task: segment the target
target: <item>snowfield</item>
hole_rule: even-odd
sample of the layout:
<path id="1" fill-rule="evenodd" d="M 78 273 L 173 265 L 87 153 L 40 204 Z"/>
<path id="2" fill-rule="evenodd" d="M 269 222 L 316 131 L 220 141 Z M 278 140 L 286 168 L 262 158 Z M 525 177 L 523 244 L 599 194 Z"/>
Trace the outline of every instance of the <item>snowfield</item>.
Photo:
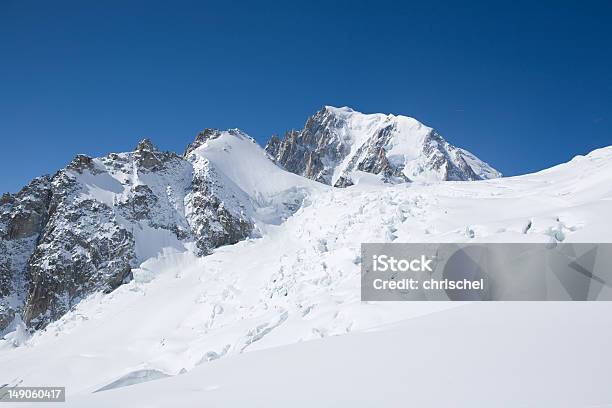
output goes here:
<path id="1" fill-rule="evenodd" d="M 590 406 L 612 404 L 612 394 L 605 368 L 612 366 L 612 312 L 608 303 L 492 303 L 410 302 L 366 303 L 360 301 L 360 243 L 368 242 L 612 242 L 612 147 L 604 148 L 542 172 L 517 177 L 468 182 L 383 184 L 369 174 L 359 174 L 357 185 L 344 189 L 332 188 L 284 171 L 267 160 L 265 153 L 251 139 L 228 133 L 195 150 L 230 186 L 233 195 L 247 197 L 258 234 L 240 243 L 219 248 L 207 257 L 197 257 L 193 247 L 150 242 L 142 252 L 150 256 L 134 273 L 134 279 L 107 295 L 97 293 L 87 298 L 62 318 L 30 336 L 19 325 L 0 342 L 0 385 L 66 386 L 68 406 L 129 406 L 133 407 L 282 405 L 301 406 L 374 406 Z"/>
<path id="2" fill-rule="evenodd" d="M 375 330 L 245 354 L 200 366 L 184 375 L 95 394 L 77 396 L 66 405 L 72 407 L 99 407 L 120 406 L 141 407 L 263 406 L 320 407 L 407 407 L 608 407 L 612 399 L 608 372 L 612 359 L 608 351 L 612 336 L 609 320 L 610 305 L 605 302 L 547 303 L 515 302 L 490 304 L 473 304 L 405 321 Z"/>

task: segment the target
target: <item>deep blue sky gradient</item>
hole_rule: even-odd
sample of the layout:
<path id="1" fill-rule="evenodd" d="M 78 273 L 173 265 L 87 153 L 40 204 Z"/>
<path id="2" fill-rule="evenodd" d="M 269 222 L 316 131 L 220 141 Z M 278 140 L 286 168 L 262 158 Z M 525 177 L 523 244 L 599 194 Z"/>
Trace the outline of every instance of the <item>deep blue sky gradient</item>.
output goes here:
<path id="1" fill-rule="evenodd" d="M 240 127 L 263 144 L 271 134 L 302 127 L 307 117 L 324 105 L 349 106 L 361 111 L 410 115 L 439 130 L 451 143 L 468 149 L 507 175 L 537 171 L 612 142 L 612 1 L 539 2 L 527 1 L 412 2 L 362 1 L 255 2 L 55 1 L 0 0 L 0 191 L 15 191 L 36 175 L 53 172 L 67 164 L 75 154 L 102 155 L 112 151 L 130 151 L 143 136 L 150 137 L 161 149 L 182 152 L 199 129 Z"/>

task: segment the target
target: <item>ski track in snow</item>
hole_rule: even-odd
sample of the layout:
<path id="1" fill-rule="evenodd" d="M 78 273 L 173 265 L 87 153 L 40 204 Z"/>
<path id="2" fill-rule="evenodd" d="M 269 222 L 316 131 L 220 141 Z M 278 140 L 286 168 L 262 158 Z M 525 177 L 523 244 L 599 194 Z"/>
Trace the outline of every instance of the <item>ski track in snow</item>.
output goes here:
<path id="1" fill-rule="evenodd" d="M 210 256 L 199 258 L 177 246 L 166 247 L 161 254 L 144 262 L 134 273 L 134 280 L 107 295 L 95 294 L 84 300 L 65 316 L 29 338 L 22 332 L 11 333 L 0 344 L 0 384 L 43 385 L 66 385 L 68 397 L 87 395 L 92 392 L 180 374 L 215 360 L 242 353 L 349 333 L 360 333 L 371 328 L 463 305 L 459 303 L 436 302 L 372 303 L 360 301 L 360 243 L 368 242 L 612 242 L 609 218 L 612 211 L 612 148 L 605 148 L 543 172 L 517 177 L 476 182 L 382 185 L 365 183 L 345 189 L 311 189 L 303 207 L 284 222 L 265 225 L 263 237 L 246 240 L 234 245 L 219 248 Z"/>

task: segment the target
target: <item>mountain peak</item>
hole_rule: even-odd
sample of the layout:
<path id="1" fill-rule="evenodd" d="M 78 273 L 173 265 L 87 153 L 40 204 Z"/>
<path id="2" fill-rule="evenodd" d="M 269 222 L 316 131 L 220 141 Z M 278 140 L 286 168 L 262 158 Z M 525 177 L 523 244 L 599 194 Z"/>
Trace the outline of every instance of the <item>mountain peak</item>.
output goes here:
<path id="1" fill-rule="evenodd" d="M 335 107 L 327 105 L 322 109 L 310 118 L 324 117 L 324 118 L 332 115 L 342 121 L 351 122 L 358 126 L 363 127 L 371 126 L 375 122 L 393 122 L 398 124 L 398 126 L 413 128 L 421 128 L 429 132 L 431 129 L 418 120 L 412 117 L 403 115 L 398 115 L 391 113 L 365 113 L 358 111 L 346 106 L 342 107 Z"/>
<path id="2" fill-rule="evenodd" d="M 357 112 L 355 113 L 360 113 L 351 108 L 347 106 L 340 107 L 336 107 L 328 105 L 325 105 L 323 109 L 325 111 L 336 114 L 343 114 L 352 113 Z"/>
<path id="3" fill-rule="evenodd" d="M 146 151 L 151 152 L 155 151 L 159 151 L 149 138 L 144 138 L 137 144 L 136 149 L 136 151 L 141 151 L 139 152 Z"/>
<path id="4" fill-rule="evenodd" d="M 213 139 L 217 137 L 221 134 L 221 130 L 212 128 L 205 128 L 205 129 L 199 132 L 196 136 L 195 141 L 200 142 L 204 142 L 208 140 Z"/>
<path id="5" fill-rule="evenodd" d="M 82 173 L 86 169 L 93 169 L 93 159 L 89 156 L 82 154 L 77 154 L 73 160 L 69 164 L 66 168 Z"/>
<path id="6" fill-rule="evenodd" d="M 139 142 L 134 153 L 134 157 L 140 168 L 150 171 L 154 171 L 162 169 L 168 162 L 178 157 L 174 152 L 162 152 L 152 143 L 150 139 L 146 138 Z"/>
<path id="7" fill-rule="evenodd" d="M 254 142 L 254 139 L 249 136 L 240 129 L 236 128 L 225 130 L 216 129 L 212 128 L 206 128 L 199 132 L 193 142 L 188 145 L 184 153 L 185 157 L 193 151 L 201 146 L 207 142 L 224 136 L 224 135 L 236 137 L 249 140 Z"/>
<path id="8" fill-rule="evenodd" d="M 501 174 L 468 152 L 450 145 L 439 133 L 411 117 L 399 115 L 377 113 L 365 114 L 346 107 L 327 106 L 309 118 L 302 131 L 287 133 L 282 141 L 271 140 L 265 148 L 278 164 L 288 170 L 323 183 L 338 186 L 347 186 L 354 183 L 361 173 L 372 173 L 378 175 L 383 182 L 400 182 L 420 180 L 477 180 L 497 177 Z"/>

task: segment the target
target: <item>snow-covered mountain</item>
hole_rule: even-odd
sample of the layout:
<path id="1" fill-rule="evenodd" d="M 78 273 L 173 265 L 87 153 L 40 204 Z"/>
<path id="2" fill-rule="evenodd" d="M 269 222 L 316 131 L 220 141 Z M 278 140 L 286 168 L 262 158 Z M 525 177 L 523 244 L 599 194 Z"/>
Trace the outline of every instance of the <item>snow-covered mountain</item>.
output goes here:
<path id="1" fill-rule="evenodd" d="M 97 291 L 109 292 L 132 278 L 132 270 L 164 249 L 183 251 L 190 247 L 199 255 L 207 254 L 217 247 L 238 242 L 249 236 L 261 234 L 260 226 L 270 223 L 279 223 L 299 208 L 308 189 L 321 188 L 316 183 L 285 171 L 274 165 L 254 140 L 238 130 L 221 131 L 208 129 L 199 134 L 182 157 L 174 153 L 158 151 L 149 140 L 142 140 L 133 152 L 114 154 L 99 158 L 78 155 L 69 165 L 52 176 L 35 179 L 16 195 L 5 194 L 2 199 L 0 212 L 0 334 L 17 315 L 30 326 L 39 328 L 61 316 L 86 296 Z"/>
<path id="2" fill-rule="evenodd" d="M 447 310 L 463 304 L 456 302 L 360 302 L 361 242 L 612 242 L 607 216 L 612 210 L 612 146 L 536 174 L 477 181 L 442 181 L 434 183 L 384 183 L 394 178 L 376 177 L 363 170 L 347 172 L 355 185 L 337 189 L 282 169 L 250 137 L 238 130 L 206 130 L 198 134 L 183 155 L 159 151 L 146 139 L 134 151 L 95 158 L 80 155 L 55 175 L 36 179 L 16 195 L 4 195 L 0 203 L 0 310 L 4 327 L 0 348 L 0 385 L 63 385 L 73 406 L 109 406 L 123 397 L 147 406 L 164 406 L 165 400 L 145 384 L 131 385 L 158 379 L 162 391 L 192 390 L 182 395 L 180 405 L 191 406 L 215 399 L 214 391 L 222 387 L 221 398 L 240 397 L 226 373 L 217 378 L 213 370 L 238 354 L 301 342 L 345 334 L 359 336 L 318 353 L 305 351 L 301 345 L 277 355 L 290 361 L 301 361 L 291 350 L 314 361 L 317 355 L 334 362 L 335 350 L 354 347 L 350 360 L 384 347 L 387 340 L 404 345 L 419 337 L 422 341 L 407 350 L 428 351 L 421 329 L 439 340 L 457 335 L 459 322 L 474 324 L 474 314 L 496 305 L 473 304 L 465 314 Z M 533 352 L 534 343 L 558 344 L 560 352 L 573 343 L 568 337 L 558 340 L 559 330 L 549 329 L 559 321 L 559 312 L 534 314 L 524 321 L 506 309 L 499 309 L 499 319 L 515 322 L 508 330 L 547 323 L 549 330 L 537 330 L 523 350 Z M 241 370 L 259 385 L 270 363 L 258 358 L 252 363 L 231 362 L 226 370 Z M 321 373 L 320 383 L 334 384 L 334 375 L 350 377 L 356 366 L 339 360 L 339 368 Z M 408 133 L 392 130 L 385 161 L 396 163 L 392 148 Z M 291 396 L 274 388 L 261 386 L 261 397 L 291 401 Z M 463 344 L 468 347 L 487 337 L 486 329 L 468 331 Z M 307 383 L 315 371 L 292 368 L 286 372 L 298 382 Z M 434 359 L 454 351 L 452 342 L 434 344 Z M 497 175 L 489 166 L 470 166 L 474 174 Z M 406 323 L 411 318 L 429 319 L 436 312 L 432 325 Z M 574 311 L 571 321 L 584 322 L 595 317 Z M 364 358 L 368 370 L 383 370 L 373 358 Z M 367 343 L 375 326 L 381 340 Z M 610 338 L 609 330 L 595 335 L 603 343 Z M 601 320 L 605 310 L 585 311 Z M 403 144 L 399 156 L 406 157 L 410 144 Z M 372 394 L 365 401 L 381 401 L 380 396 Z M 280 360 L 270 366 L 288 369 Z M 488 309 L 488 320 L 498 309 Z M 402 126 L 411 122 L 407 118 L 398 121 Z"/>
<path id="3" fill-rule="evenodd" d="M 339 108 L 327 106 L 308 119 L 303 130 L 287 132 L 282 140 L 273 135 L 265 148 L 276 162 L 289 171 L 323 183 L 343 188 L 355 183 L 365 174 L 374 174 L 384 181 L 393 183 L 420 180 L 479 180 L 501 177 L 500 173 L 466 150 L 452 146 L 433 129 L 410 117 L 380 114 L 363 114 L 347 107 Z"/>
<path id="4" fill-rule="evenodd" d="M 143 140 L 133 152 L 112 154 L 98 158 L 79 155 L 65 168 L 53 175 L 37 178 L 16 195 L 4 194 L 0 206 L 0 334 L 18 316 L 30 326 L 40 328 L 61 316 L 86 296 L 96 291 L 110 291 L 131 279 L 132 269 L 164 248 L 183 250 L 194 244 L 198 255 L 210 253 L 212 249 L 261 234 L 261 226 L 280 223 L 300 207 L 308 192 L 326 188 L 293 173 L 328 184 L 346 187 L 371 172 L 386 182 L 422 179 L 449 180 L 472 180 L 497 177 L 498 173 L 466 151 L 451 146 L 434 131 L 411 118 L 383 114 L 366 115 L 344 108 L 326 107 L 308 120 L 303 131 L 288 134 L 283 142 L 273 137 L 267 145 L 268 155 L 247 135 L 238 130 L 223 131 L 208 129 L 200 133 L 182 156 L 157 150 L 149 140 Z M 269 161 L 270 155 L 291 174 Z"/>

